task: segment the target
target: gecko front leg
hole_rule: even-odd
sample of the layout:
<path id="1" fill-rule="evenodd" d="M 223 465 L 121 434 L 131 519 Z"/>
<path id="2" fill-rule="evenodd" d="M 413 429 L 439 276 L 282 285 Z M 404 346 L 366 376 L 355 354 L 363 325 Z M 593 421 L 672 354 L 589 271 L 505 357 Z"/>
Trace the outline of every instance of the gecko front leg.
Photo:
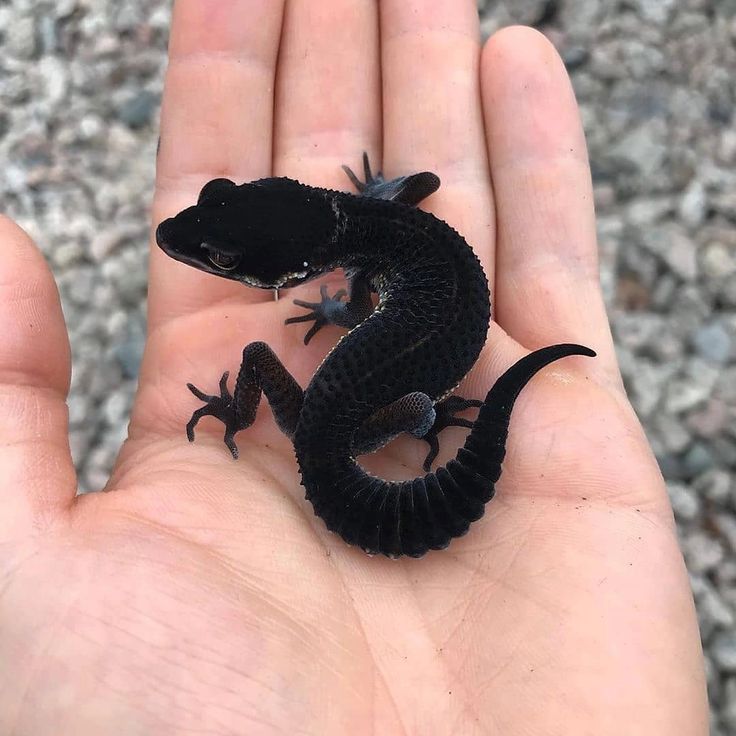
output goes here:
<path id="1" fill-rule="evenodd" d="M 348 301 L 341 301 L 347 292 L 342 288 L 332 297 L 327 296 L 327 286 L 323 284 L 320 288 L 321 301 L 317 303 L 295 300 L 293 304 L 311 310 L 306 314 L 285 319 L 285 325 L 310 321 L 315 321 L 303 338 L 306 346 L 318 331 L 325 326 L 331 324 L 351 329 L 359 324 L 373 312 L 373 307 L 370 288 L 365 280 L 359 275 L 350 279 Z"/>
<path id="2" fill-rule="evenodd" d="M 233 436 L 239 431 L 248 428 L 254 421 L 262 392 L 266 395 L 277 425 L 289 438 L 293 437 L 303 400 L 303 390 L 267 344 L 263 342 L 252 342 L 244 349 L 242 362 L 236 381 L 234 393 L 230 394 L 227 387 L 228 371 L 220 379 L 220 395 L 208 395 L 193 385 L 186 384 L 192 393 L 206 403 L 194 412 L 186 428 L 188 440 L 194 442 L 194 428 L 203 416 L 212 416 L 222 421 L 225 426 L 224 442 L 236 460 L 239 452 Z"/>

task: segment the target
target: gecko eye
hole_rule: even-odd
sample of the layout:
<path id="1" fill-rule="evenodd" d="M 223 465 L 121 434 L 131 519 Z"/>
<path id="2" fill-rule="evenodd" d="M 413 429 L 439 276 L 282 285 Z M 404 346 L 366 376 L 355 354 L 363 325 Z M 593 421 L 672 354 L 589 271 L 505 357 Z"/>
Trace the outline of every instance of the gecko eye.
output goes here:
<path id="1" fill-rule="evenodd" d="M 234 254 L 229 254 L 214 250 L 210 250 L 208 254 L 209 259 L 212 264 L 219 269 L 226 271 L 230 271 L 237 267 L 240 261 L 240 255 Z"/>

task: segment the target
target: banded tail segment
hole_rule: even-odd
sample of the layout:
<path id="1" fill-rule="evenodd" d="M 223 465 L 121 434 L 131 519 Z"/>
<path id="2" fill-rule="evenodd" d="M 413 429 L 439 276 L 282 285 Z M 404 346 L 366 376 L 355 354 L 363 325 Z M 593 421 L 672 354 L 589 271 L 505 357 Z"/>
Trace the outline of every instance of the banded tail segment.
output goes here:
<path id="1" fill-rule="evenodd" d="M 483 515 L 486 503 L 492 499 L 501 472 L 512 409 L 520 392 L 537 372 L 551 363 L 564 357 L 575 355 L 594 357 L 595 352 L 581 345 L 561 344 L 540 349 L 524 357 L 505 372 L 489 391 L 472 429 L 457 456 L 435 472 L 410 481 L 390 482 L 369 476 L 356 462 L 348 458 L 337 471 L 329 493 L 319 493 L 322 483 L 316 483 L 313 492 L 307 495 L 317 513 L 331 530 L 341 535 L 346 542 L 359 546 L 369 553 L 380 553 L 392 557 L 406 556 L 420 557 L 429 550 L 446 548 L 452 538 L 465 535 L 471 523 Z"/>

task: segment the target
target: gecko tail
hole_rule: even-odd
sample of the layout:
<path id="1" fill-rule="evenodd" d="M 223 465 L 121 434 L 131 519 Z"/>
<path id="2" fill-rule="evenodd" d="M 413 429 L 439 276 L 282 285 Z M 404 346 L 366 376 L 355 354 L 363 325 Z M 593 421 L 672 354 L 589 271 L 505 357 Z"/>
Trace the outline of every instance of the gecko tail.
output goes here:
<path id="1" fill-rule="evenodd" d="M 359 546 L 370 554 L 381 553 L 390 557 L 421 557 L 431 549 L 443 549 L 455 538 L 466 533 L 471 523 L 482 516 L 495 491 L 495 485 L 501 475 L 510 420 L 514 404 L 521 391 L 537 372 L 556 360 L 575 355 L 594 357 L 597 353 L 586 347 L 574 344 L 559 344 L 532 352 L 510 367 L 496 382 L 488 393 L 464 445 L 447 465 L 414 480 L 393 482 L 370 476 L 352 460 L 343 466 L 337 486 L 343 490 L 340 494 L 308 494 L 316 513 L 324 519 L 328 527 L 342 536 L 347 543 Z"/>

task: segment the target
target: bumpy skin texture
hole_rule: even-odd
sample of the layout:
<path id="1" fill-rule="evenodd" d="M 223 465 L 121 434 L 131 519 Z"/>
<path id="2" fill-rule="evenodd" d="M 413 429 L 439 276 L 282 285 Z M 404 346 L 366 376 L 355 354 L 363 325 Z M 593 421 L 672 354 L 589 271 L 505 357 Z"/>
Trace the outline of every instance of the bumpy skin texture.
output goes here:
<path id="1" fill-rule="evenodd" d="M 223 376 L 220 396 L 209 396 L 189 386 L 206 404 L 194 414 L 187 428 L 190 441 L 197 419 L 209 413 L 226 424 L 226 443 L 237 457 L 232 435 L 252 423 L 262 390 L 266 394 L 280 428 L 292 438 L 307 497 L 328 528 L 370 553 L 419 557 L 431 549 L 441 549 L 482 516 L 500 475 L 511 411 L 521 388 L 544 366 L 566 355 L 595 355 L 580 345 L 556 345 L 530 354 L 509 369 L 488 393 L 463 447 L 446 466 L 412 481 L 390 482 L 368 475 L 354 458 L 362 452 L 375 450 L 402 431 L 425 437 L 435 452 L 437 432 L 453 423 L 467 425 L 467 420 L 452 420 L 453 410 L 462 410 L 462 400 L 441 401 L 471 369 L 483 347 L 490 318 L 490 298 L 486 277 L 471 247 L 448 224 L 412 206 L 440 186 L 437 177 L 428 171 L 386 182 L 380 174 L 373 178 L 366 160 L 366 183 L 349 174 L 361 191 L 361 196 L 307 186 L 286 178 L 262 180 L 239 186 L 219 179 L 204 186 L 197 205 L 160 224 L 156 242 L 168 255 L 202 270 L 263 288 L 292 286 L 342 266 L 351 280 L 351 302 L 328 298 L 323 291 L 321 303 L 299 303 L 313 313 L 290 321 L 316 321 L 307 338 L 328 322 L 351 327 L 322 364 L 303 393 L 264 342 L 247 345 L 233 396 L 228 393 Z M 370 314 L 366 309 L 367 288 L 379 294 L 379 306 Z"/>

